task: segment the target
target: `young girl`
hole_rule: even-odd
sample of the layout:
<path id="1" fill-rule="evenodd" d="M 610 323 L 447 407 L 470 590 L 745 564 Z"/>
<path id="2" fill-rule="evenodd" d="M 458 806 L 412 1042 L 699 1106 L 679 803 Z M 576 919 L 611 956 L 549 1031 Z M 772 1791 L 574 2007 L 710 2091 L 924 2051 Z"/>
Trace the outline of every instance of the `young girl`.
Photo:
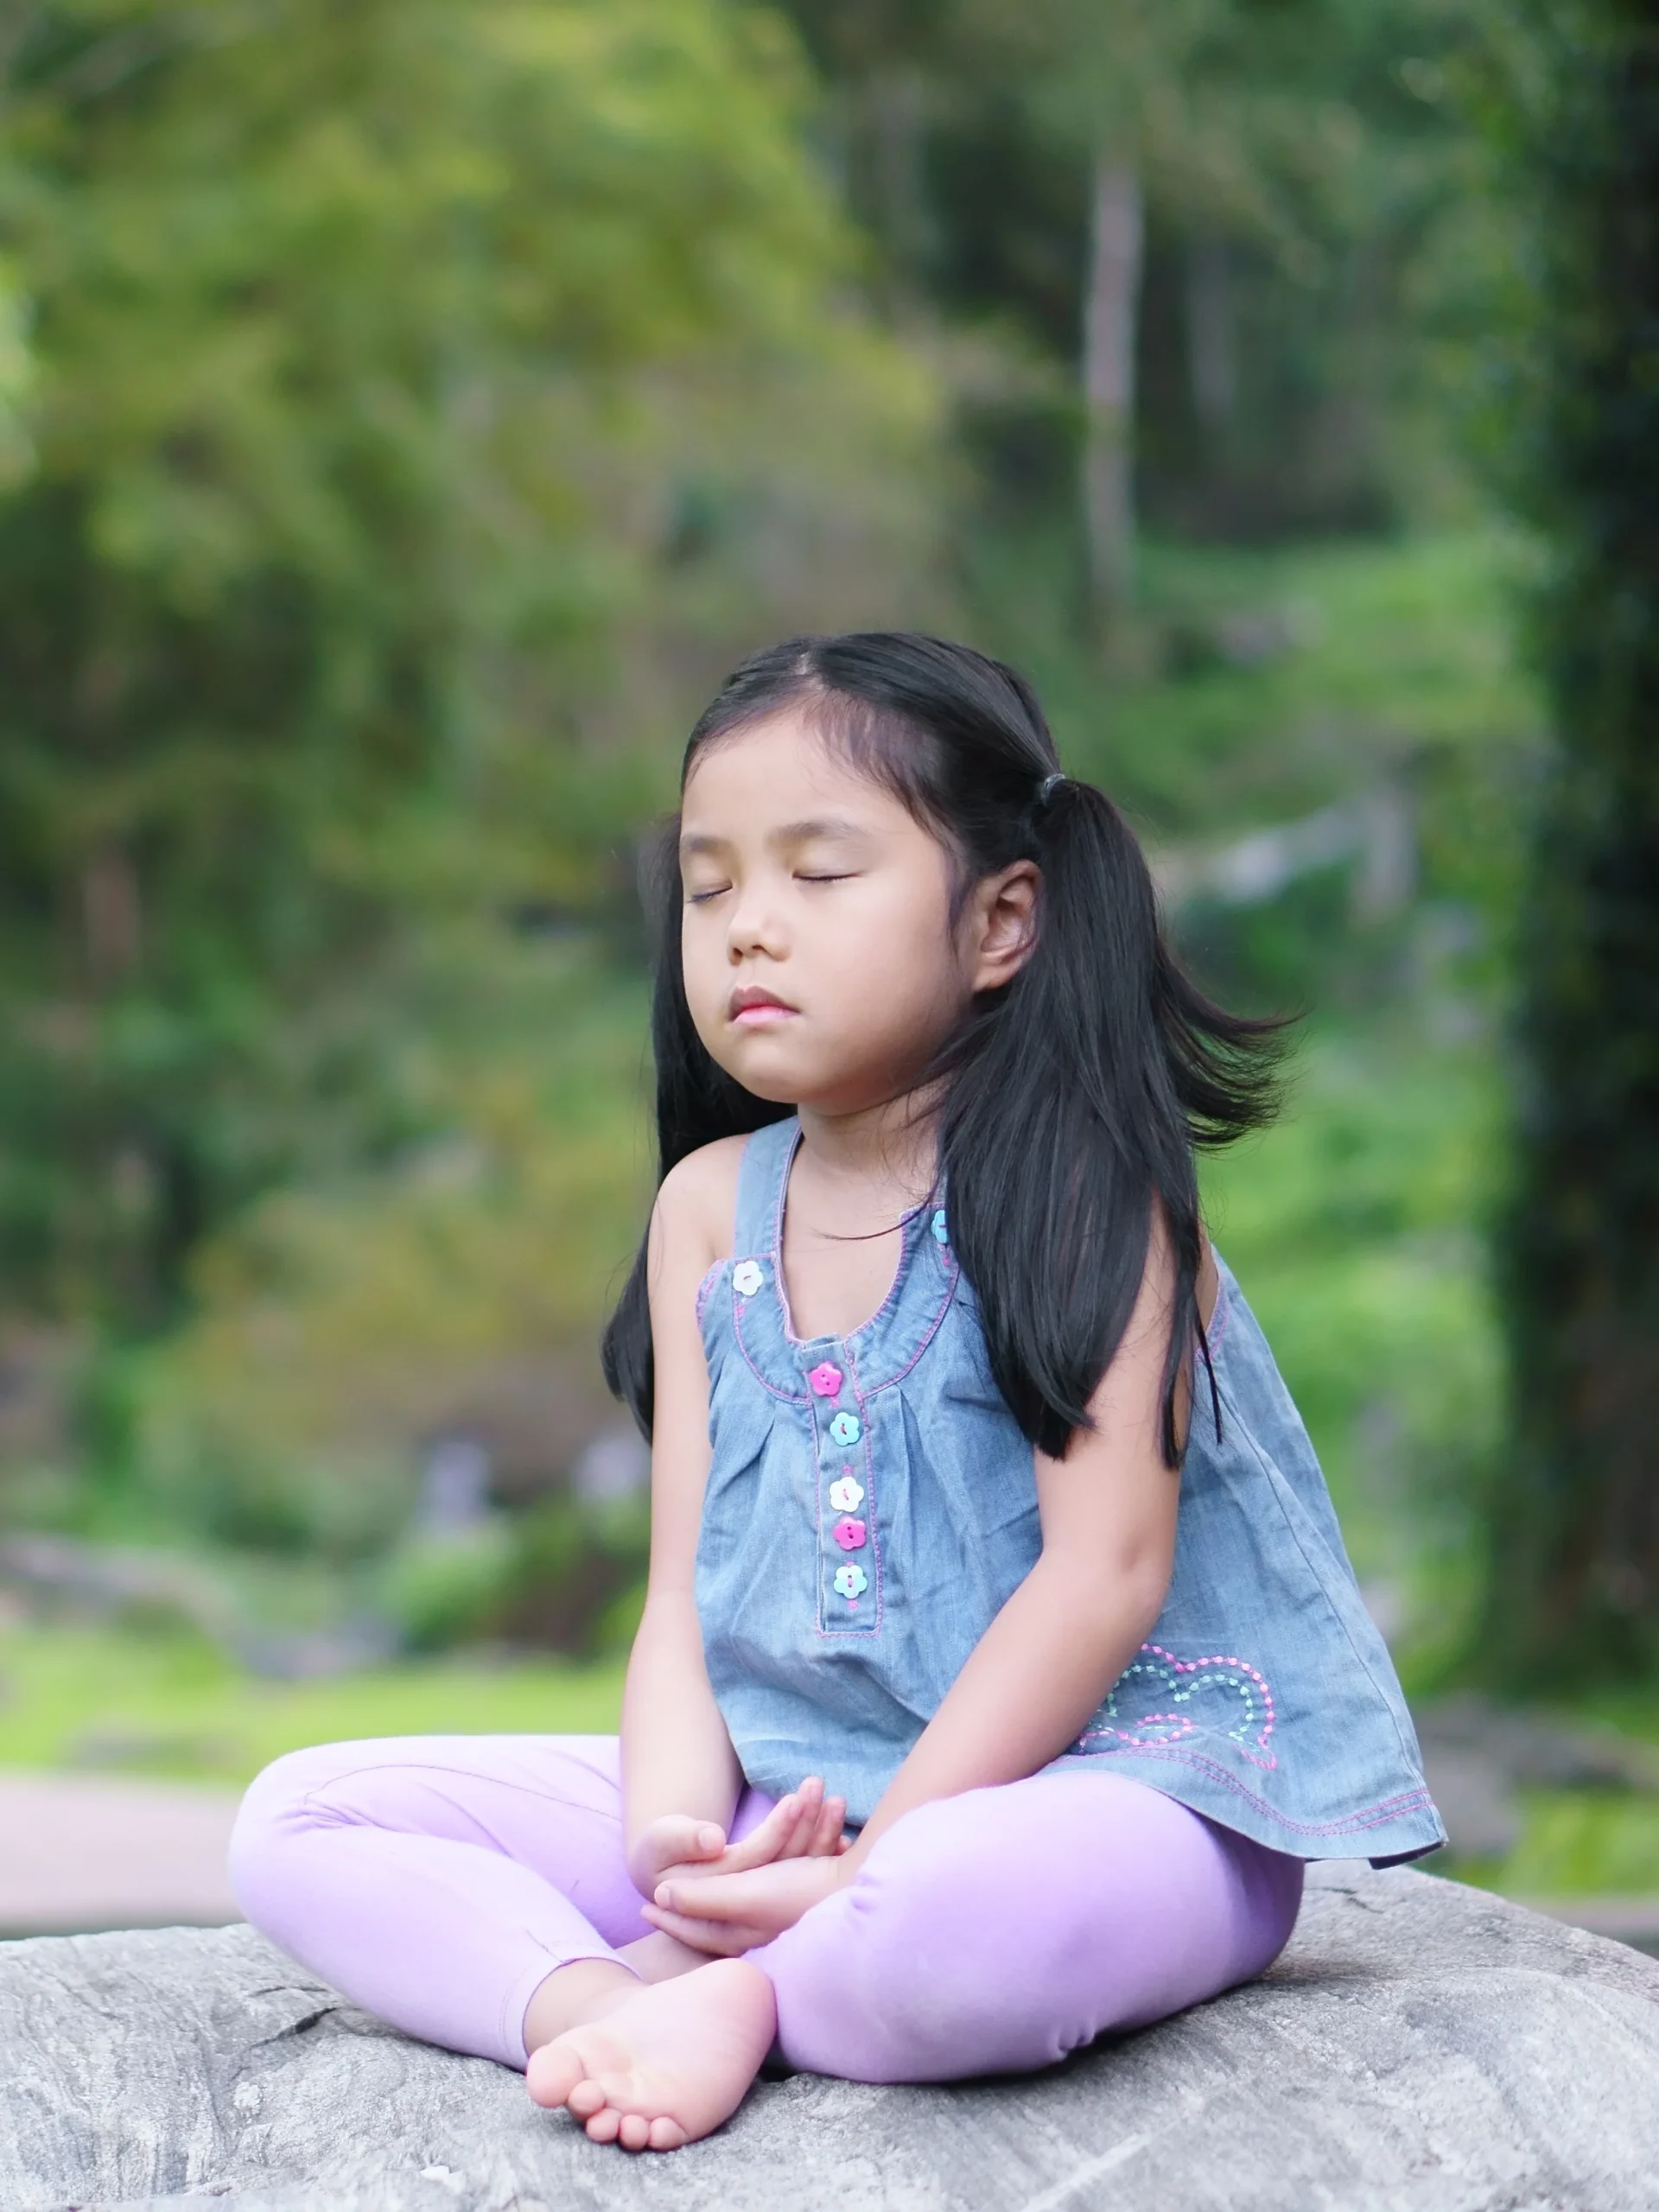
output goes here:
<path id="1" fill-rule="evenodd" d="M 677 2148 L 729 2116 L 766 2059 L 867 2082 L 919 2082 L 1041 2067 L 1103 2032 L 1150 2023 L 1262 1972 L 1290 1936 L 1307 1858 L 1414 1859 L 1444 1840 L 1388 1653 L 1360 1604 L 1316 1460 L 1255 1321 L 1201 1230 L 1193 1147 L 1233 1139 L 1267 1113 L 1268 1031 L 1207 1004 L 1163 944 L 1146 864 L 1122 819 L 1100 791 L 1063 775 L 1033 695 L 1007 667 L 926 637 L 874 634 L 791 641 L 747 662 L 699 721 L 686 753 L 676 869 L 665 882 L 654 1027 L 662 1180 L 646 1240 L 606 1340 L 608 1376 L 654 1440 L 651 1576 L 616 1739 L 470 1737 L 333 1745 L 282 1758 L 252 1786 L 232 1846 L 235 1883 L 250 1921 L 360 2004 L 415 2035 L 524 2068 L 532 2096 L 632 2150 Z"/>

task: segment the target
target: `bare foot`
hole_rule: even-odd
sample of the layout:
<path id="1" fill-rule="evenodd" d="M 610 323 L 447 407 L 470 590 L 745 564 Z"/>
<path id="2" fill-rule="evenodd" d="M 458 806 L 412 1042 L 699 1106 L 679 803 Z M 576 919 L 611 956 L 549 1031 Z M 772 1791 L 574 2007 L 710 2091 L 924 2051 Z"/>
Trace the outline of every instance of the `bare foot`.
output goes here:
<path id="1" fill-rule="evenodd" d="M 735 2110 L 772 2046 L 776 2012 L 771 1985 L 759 1969 L 741 1959 L 712 1961 L 696 1971 L 627 1993 L 596 2019 L 572 2028 L 535 2051 L 529 2060 L 526 2080 L 533 2100 L 546 2107 L 566 2106 L 595 2142 L 617 2142 L 632 2151 L 677 2149 L 714 2131 Z"/>

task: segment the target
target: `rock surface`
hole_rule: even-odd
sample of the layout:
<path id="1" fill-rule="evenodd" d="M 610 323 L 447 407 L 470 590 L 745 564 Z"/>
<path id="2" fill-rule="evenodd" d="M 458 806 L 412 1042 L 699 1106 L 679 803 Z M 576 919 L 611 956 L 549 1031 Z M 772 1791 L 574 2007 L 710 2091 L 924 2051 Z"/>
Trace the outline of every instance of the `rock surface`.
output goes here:
<path id="1" fill-rule="evenodd" d="M 766 2212 L 785 2205 L 810 2212 L 1648 2212 L 1659 2206 L 1659 1963 L 1478 1892 L 1403 1869 L 1380 1874 L 1348 1866 L 1317 1871 L 1294 1942 L 1266 1980 L 1039 2076 L 941 2088 L 880 2089 L 804 2075 L 759 2086 L 727 2130 L 682 2152 L 642 2159 L 591 2145 L 566 2118 L 534 2112 L 516 2075 L 416 2044 L 370 2022 L 242 1927 L 41 1940 L 0 1946 L 0 2020 L 8 2083 L 0 2101 L 0 2203 L 10 2212 L 109 2212 L 226 2198 L 245 2212 Z"/>

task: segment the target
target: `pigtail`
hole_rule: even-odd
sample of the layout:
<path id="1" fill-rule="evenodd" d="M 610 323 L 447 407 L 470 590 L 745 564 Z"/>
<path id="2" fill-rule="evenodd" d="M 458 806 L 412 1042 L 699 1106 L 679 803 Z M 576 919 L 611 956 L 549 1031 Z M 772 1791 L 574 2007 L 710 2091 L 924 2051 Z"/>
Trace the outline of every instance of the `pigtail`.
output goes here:
<path id="1" fill-rule="evenodd" d="M 1178 1465 L 1177 1390 L 1184 1363 L 1195 1354 L 1208 1364 L 1196 1294 L 1202 1233 L 1194 1147 L 1230 1142 L 1272 1113 L 1276 1023 L 1232 1016 L 1211 1003 L 1184 973 L 1160 931 L 1154 884 L 1141 849 L 1116 807 L 1092 785 L 1050 777 L 1037 806 L 1033 844 L 1044 874 L 1036 947 L 1020 974 L 982 1010 L 954 1051 L 940 1132 L 953 1244 L 976 1292 L 992 1372 L 1023 1431 L 1056 1457 L 1088 1417 L 1088 1402 L 1123 1338 L 1144 1274 L 1155 1205 L 1166 1227 L 1174 1268 L 1173 1300 L 1160 1440 L 1166 1462 Z M 1211 1414 L 1220 1413 L 1211 1375 Z"/>

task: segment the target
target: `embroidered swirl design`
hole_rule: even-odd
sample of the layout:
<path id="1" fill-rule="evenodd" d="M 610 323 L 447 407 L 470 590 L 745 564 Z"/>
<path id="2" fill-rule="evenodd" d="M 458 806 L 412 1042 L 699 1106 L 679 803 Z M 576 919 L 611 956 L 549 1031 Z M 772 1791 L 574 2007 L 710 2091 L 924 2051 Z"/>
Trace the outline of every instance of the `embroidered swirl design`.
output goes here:
<path id="1" fill-rule="evenodd" d="M 1278 1763 L 1269 1744 L 1274 1724 L 1274 1701 L 1268 1681 L 1257 1669 L 1234 1655 L 1210 1655 L 1186 1661 L 1149 1642 L 1114 1686 L 1097 1721 L 1077 1739 L 1081 1750 L 1106 1737 L 1127 1748 L 1166 1745 L 1200 1737 L 1227 1739 L 1252 1765 L 1275 1770 Z"/>

